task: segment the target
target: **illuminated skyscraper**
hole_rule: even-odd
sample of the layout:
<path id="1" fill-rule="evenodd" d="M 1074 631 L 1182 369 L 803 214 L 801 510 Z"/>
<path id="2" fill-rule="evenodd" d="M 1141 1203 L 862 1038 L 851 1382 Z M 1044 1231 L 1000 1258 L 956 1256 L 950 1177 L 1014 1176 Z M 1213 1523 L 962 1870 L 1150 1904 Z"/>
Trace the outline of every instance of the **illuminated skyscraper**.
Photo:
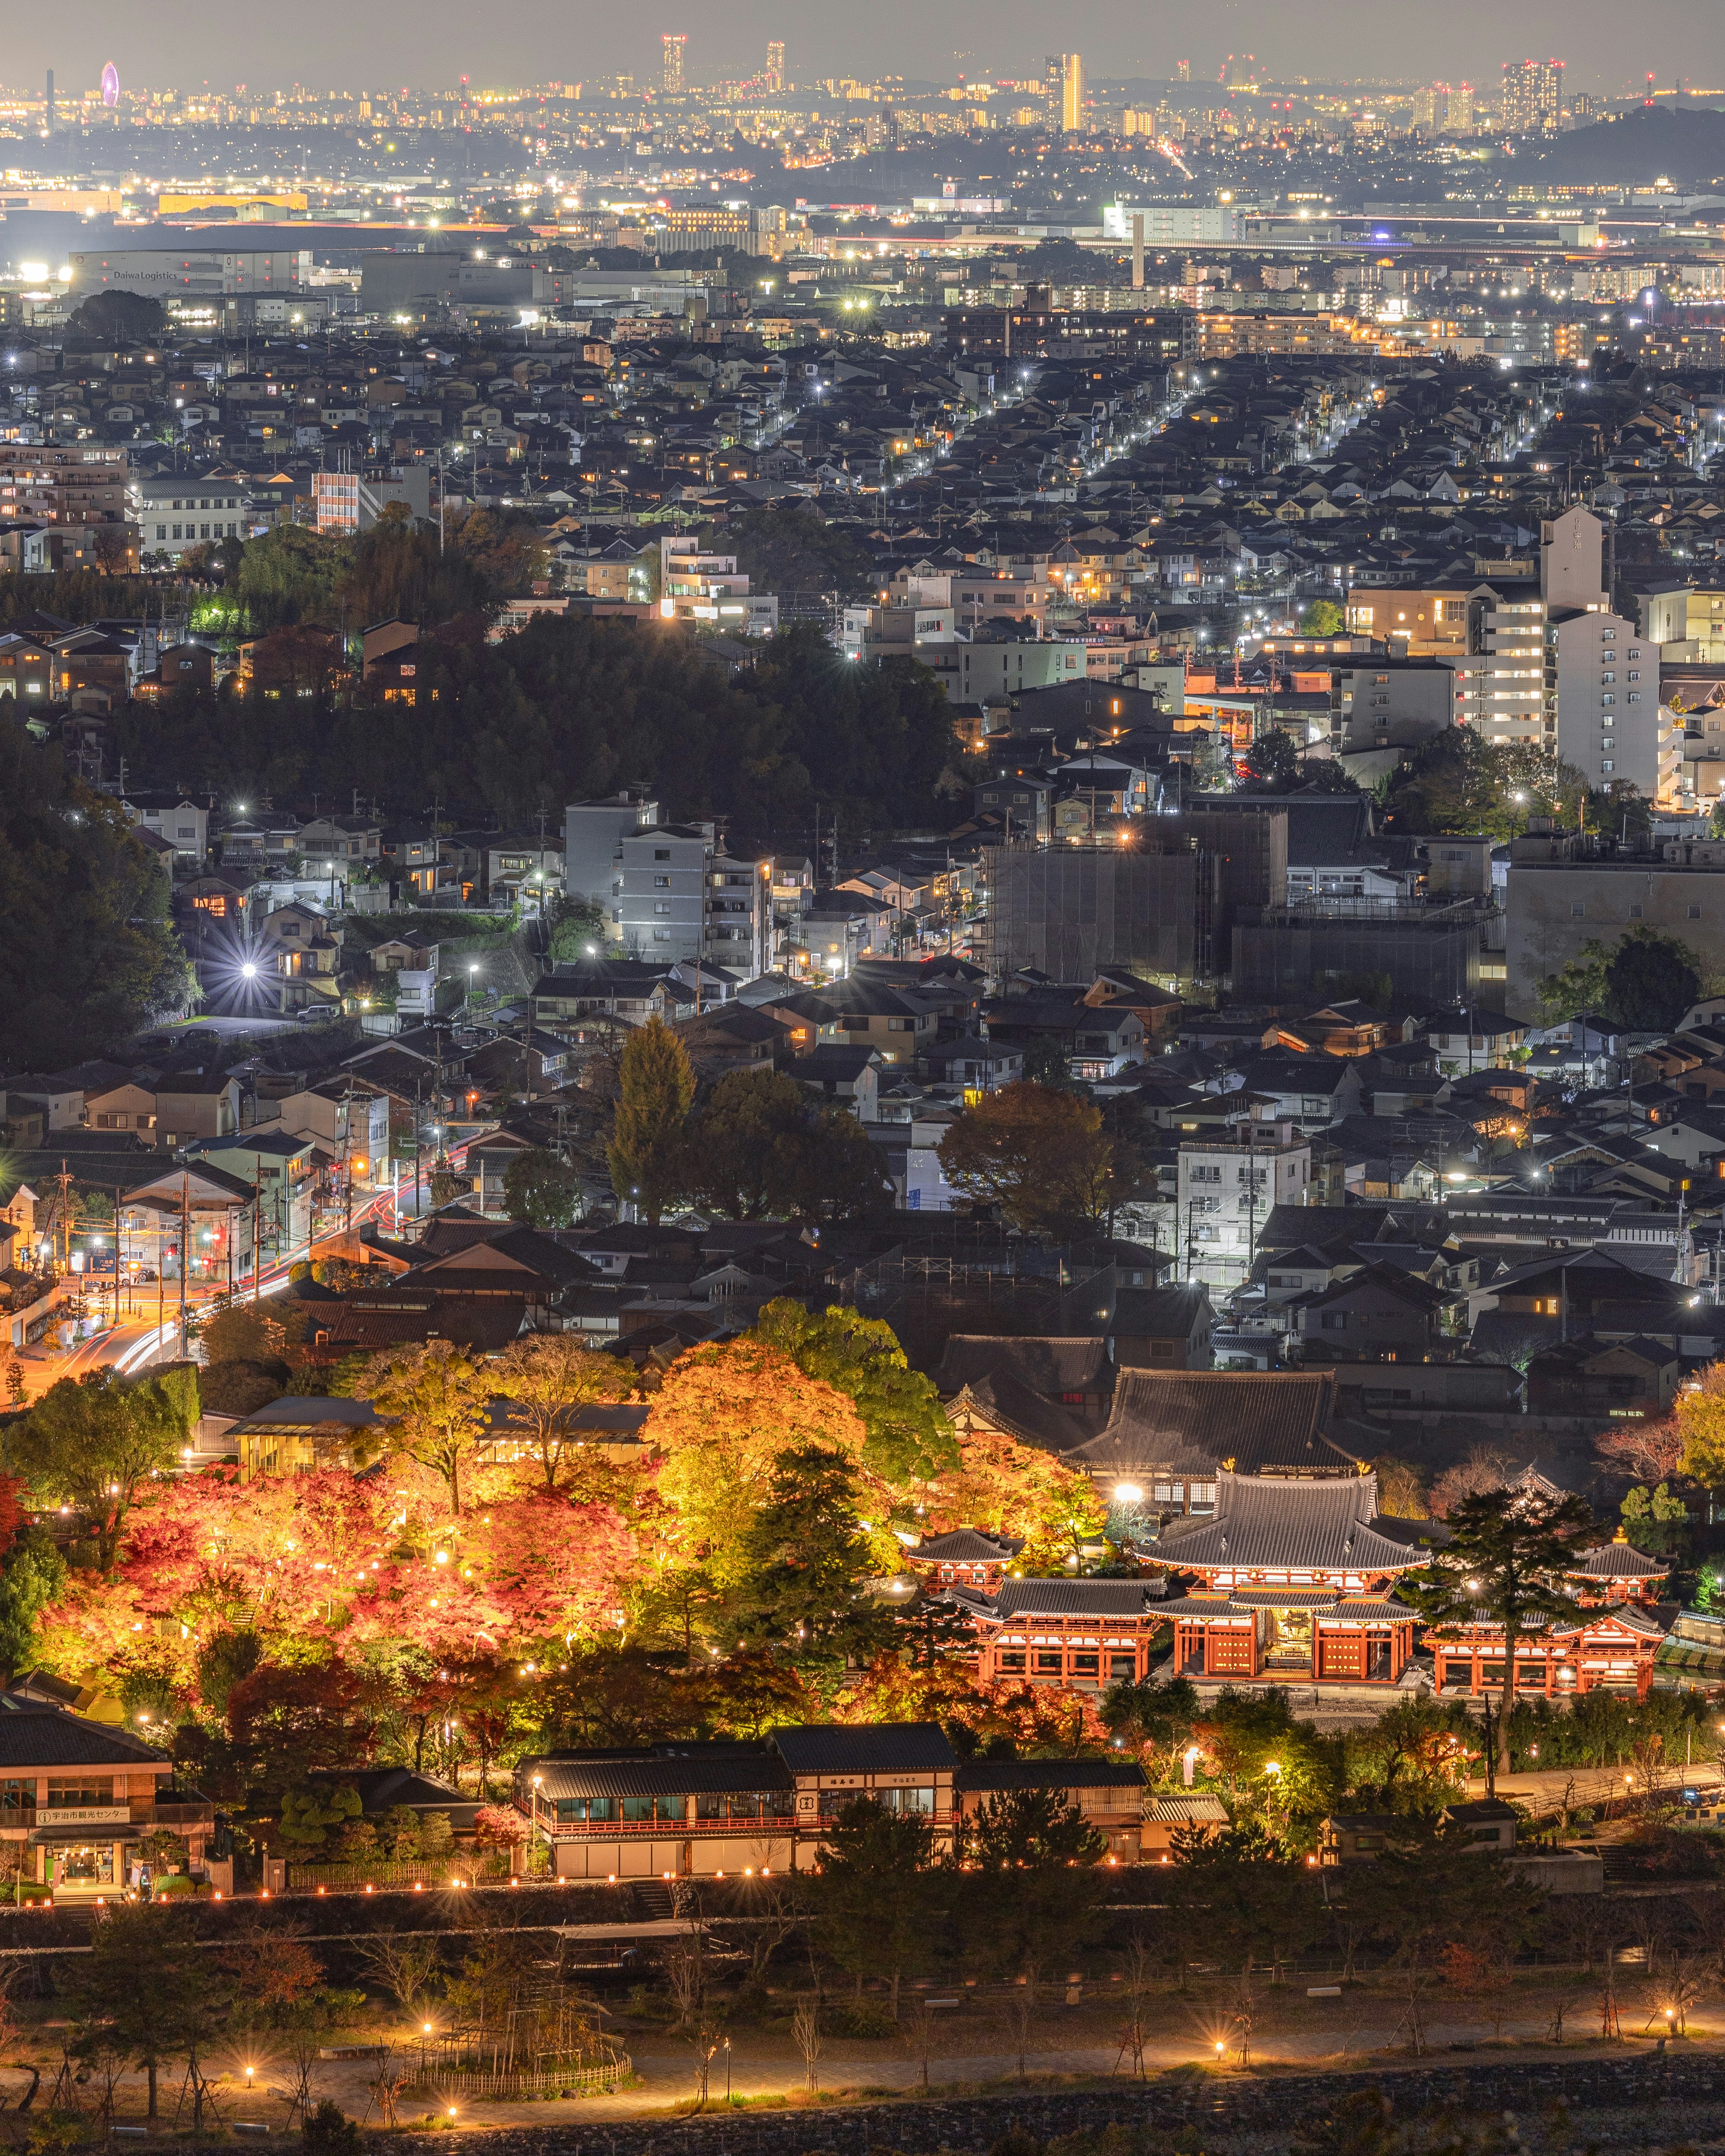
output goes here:
<path id="1" fill-rule="evenodd" d="M 783 41 L 769 41 L 767 49 L 767 61 L 764 74 L 764 85 L 768 91 L 773 93 L 781 92 L 784 86 L 783 69 L 785 46 Z"/>
<path id="2" fill-rule="evenodd" d="M 1073 131 L 1083 126 L 1083 98 L 1081 59 L 1076 54 L 1058 54 L 1045 56 L 1043 85 L 1049 128 L 1055 131 Z"/>
<path id="3" fill-rule="evenodd" d="M 1560 123 L 1563 62 L 1553 59 L 1541 61 L 1525 59 L 1503 64 L 1502 123 L 1506 134 L 1523 135 L 1554 131 Z"/>
<path id="4" fill-rule="evenodd" d="M 667 96 L 680 96 L 683 94 L 685 49 L 687 41 L 685 33 L 664 33 L 662 38 L 661 92 Z"/>

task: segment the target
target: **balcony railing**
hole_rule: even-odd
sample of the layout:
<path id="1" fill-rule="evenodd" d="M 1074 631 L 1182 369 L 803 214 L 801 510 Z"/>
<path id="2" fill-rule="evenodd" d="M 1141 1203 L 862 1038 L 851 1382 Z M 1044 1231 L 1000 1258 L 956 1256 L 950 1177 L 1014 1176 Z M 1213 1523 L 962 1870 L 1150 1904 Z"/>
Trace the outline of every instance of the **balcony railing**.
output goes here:
<path id="1" fill-rule="evenodd" d="M 793 1815 L 776 1815 L 756 1818 L 600 1821 L 559 1821 L 542 1814 L 535 1822 L 539 1829 L 555 1838 L 608 1838 L 615 1836 L 679 1836 L 783 1833 L 793 1830 L 797 1823 Z"/>

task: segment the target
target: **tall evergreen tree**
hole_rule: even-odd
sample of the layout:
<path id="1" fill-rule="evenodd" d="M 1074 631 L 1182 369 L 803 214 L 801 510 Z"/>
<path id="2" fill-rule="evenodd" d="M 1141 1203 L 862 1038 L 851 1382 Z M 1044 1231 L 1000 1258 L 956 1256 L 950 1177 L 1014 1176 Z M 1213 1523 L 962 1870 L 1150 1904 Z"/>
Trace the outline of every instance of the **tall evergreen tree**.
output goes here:
<path id="1" fill-rule="evenodd" d="M 614 1187 L 619 1199 L 633 1200 L 649 1224 L 656 1226 L 665 1209 L 682 1192 L 687 1174 L 687 1129 L 696 1083 L 685 1047 L 671 1029 L 655 1015 L 629 1038 L 619 1060 L 619 1093 L 608 1156 Z"/>
<path id="2" fill-rule="evenodd" d="M 1497 1734 L 1498 1772 L 1512 1769 L 1511 1717 L 1515 1702 L 1516 1643 L 1552 1621 L 1574 1620 L 1579 1606 L 1560 1584 L 1580 1537 L 1594 1525 L 1589 1508 L 1575 1495 L 1547 1497 L 1499 1489 L 1470 1496 L 1448 1515 L 1450 1538 L 1425 1569 L 1397 1582 L 1397 1596 L 1416 1608 L 1430 1625 L 1461 1626 L 1483 1620 L 1502 1625 L 1503 1671 L 1501 1712 Z"/>

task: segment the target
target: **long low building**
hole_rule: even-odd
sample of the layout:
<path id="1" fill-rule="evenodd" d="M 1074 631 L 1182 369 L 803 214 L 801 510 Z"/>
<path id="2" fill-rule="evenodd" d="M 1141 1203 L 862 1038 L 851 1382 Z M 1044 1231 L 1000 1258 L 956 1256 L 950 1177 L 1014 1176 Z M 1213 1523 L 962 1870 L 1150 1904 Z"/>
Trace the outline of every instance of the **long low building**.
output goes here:
<path id="1" fill-rule="evenodd" d="M 937 1724 L 804 1725 L 777 1729 L 761 1743 L 665 1743 L 636 1749 L 550 1753 L 523 1760 L 515 1773 L 514 1802 L 548 1850 L 554 1876 L 608 1880 L 770 1875 L 813 1867 L 831 1820 L 847 1804 L 861 1797 L 929 1822 L 937 1852 L 949 1852 L 963 1824 L 992 1799 L 1023 1788 L 1056 1790 L 1105 1835 L 1108 1861 L 1137 1861 L 1144 1775 L 1136 1763 L 1106 1758 L 962 1762 Z"/>

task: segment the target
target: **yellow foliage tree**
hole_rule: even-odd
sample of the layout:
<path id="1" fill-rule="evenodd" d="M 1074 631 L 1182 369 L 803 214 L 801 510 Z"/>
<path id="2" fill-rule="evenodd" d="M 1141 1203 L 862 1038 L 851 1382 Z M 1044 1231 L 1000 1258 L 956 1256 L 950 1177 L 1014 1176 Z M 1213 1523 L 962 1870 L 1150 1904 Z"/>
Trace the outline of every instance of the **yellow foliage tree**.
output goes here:
<path id="1" fill-rule="evenodd" d="M 866 1428 L 852 1402 L 834 1386 L 804 1375 L 785 1353 L 757 1342 L 744 1339 L 695 1350 L 677 1358 L 652 1402 L 642 1435 L 665 1458 L 658 1487 L 704 1550 L 706 1571 L 716 1589 L 729 1589 L 742 1577 L 741 1543 L 764 1495 L 778 1455 L 811 1445 L 839 1450 L 852 1462 L 872 1552 L 885 1568 L 896 1568 L 899 1546 L 886 1524 L 891 1499 L 885 1486 L 863 1466 Z"/>
<path id="2" fill-rule="evenodd" d="M 927 1486 L 924 1505 L 927 1532 L 937 1534 L 963 1527 L 1024 1541 L 1023 1568 L 1028 1572 L 1061 1567 L 1082 1540 L 1098 1537 L 1106 1520 L 1106 1505 L 1088 1476 L 1065 1467 L 1055 1456 L 1003 1434 L 974 1430 L 958 1437 L 959 1464 Z"/>
<path id="3" fill-rule="evenodd" d="M 1674 1416 L 1682 1445 L 1681 1471 L 1711 1490 L 1725 1486 L 1725 1363 L 1715 1363 L 1708 1366 L 1698 1383 L 1679 1394 Z"/>
<path id="4" fill-rule="evenodd" d="M 634 1390 L 633 1367 L 587 1348 L 578 1334 L 536 1334 L 515 1342 L 491 1368 L 496 1391 L 511 1403 L 506 1433 L 536 1466 L 547 1491 L 556 1491 L 578 1464 L 582 1442 L 577 1427 L 583 1409 L 593 1404 L 621 1402 Z"/>

